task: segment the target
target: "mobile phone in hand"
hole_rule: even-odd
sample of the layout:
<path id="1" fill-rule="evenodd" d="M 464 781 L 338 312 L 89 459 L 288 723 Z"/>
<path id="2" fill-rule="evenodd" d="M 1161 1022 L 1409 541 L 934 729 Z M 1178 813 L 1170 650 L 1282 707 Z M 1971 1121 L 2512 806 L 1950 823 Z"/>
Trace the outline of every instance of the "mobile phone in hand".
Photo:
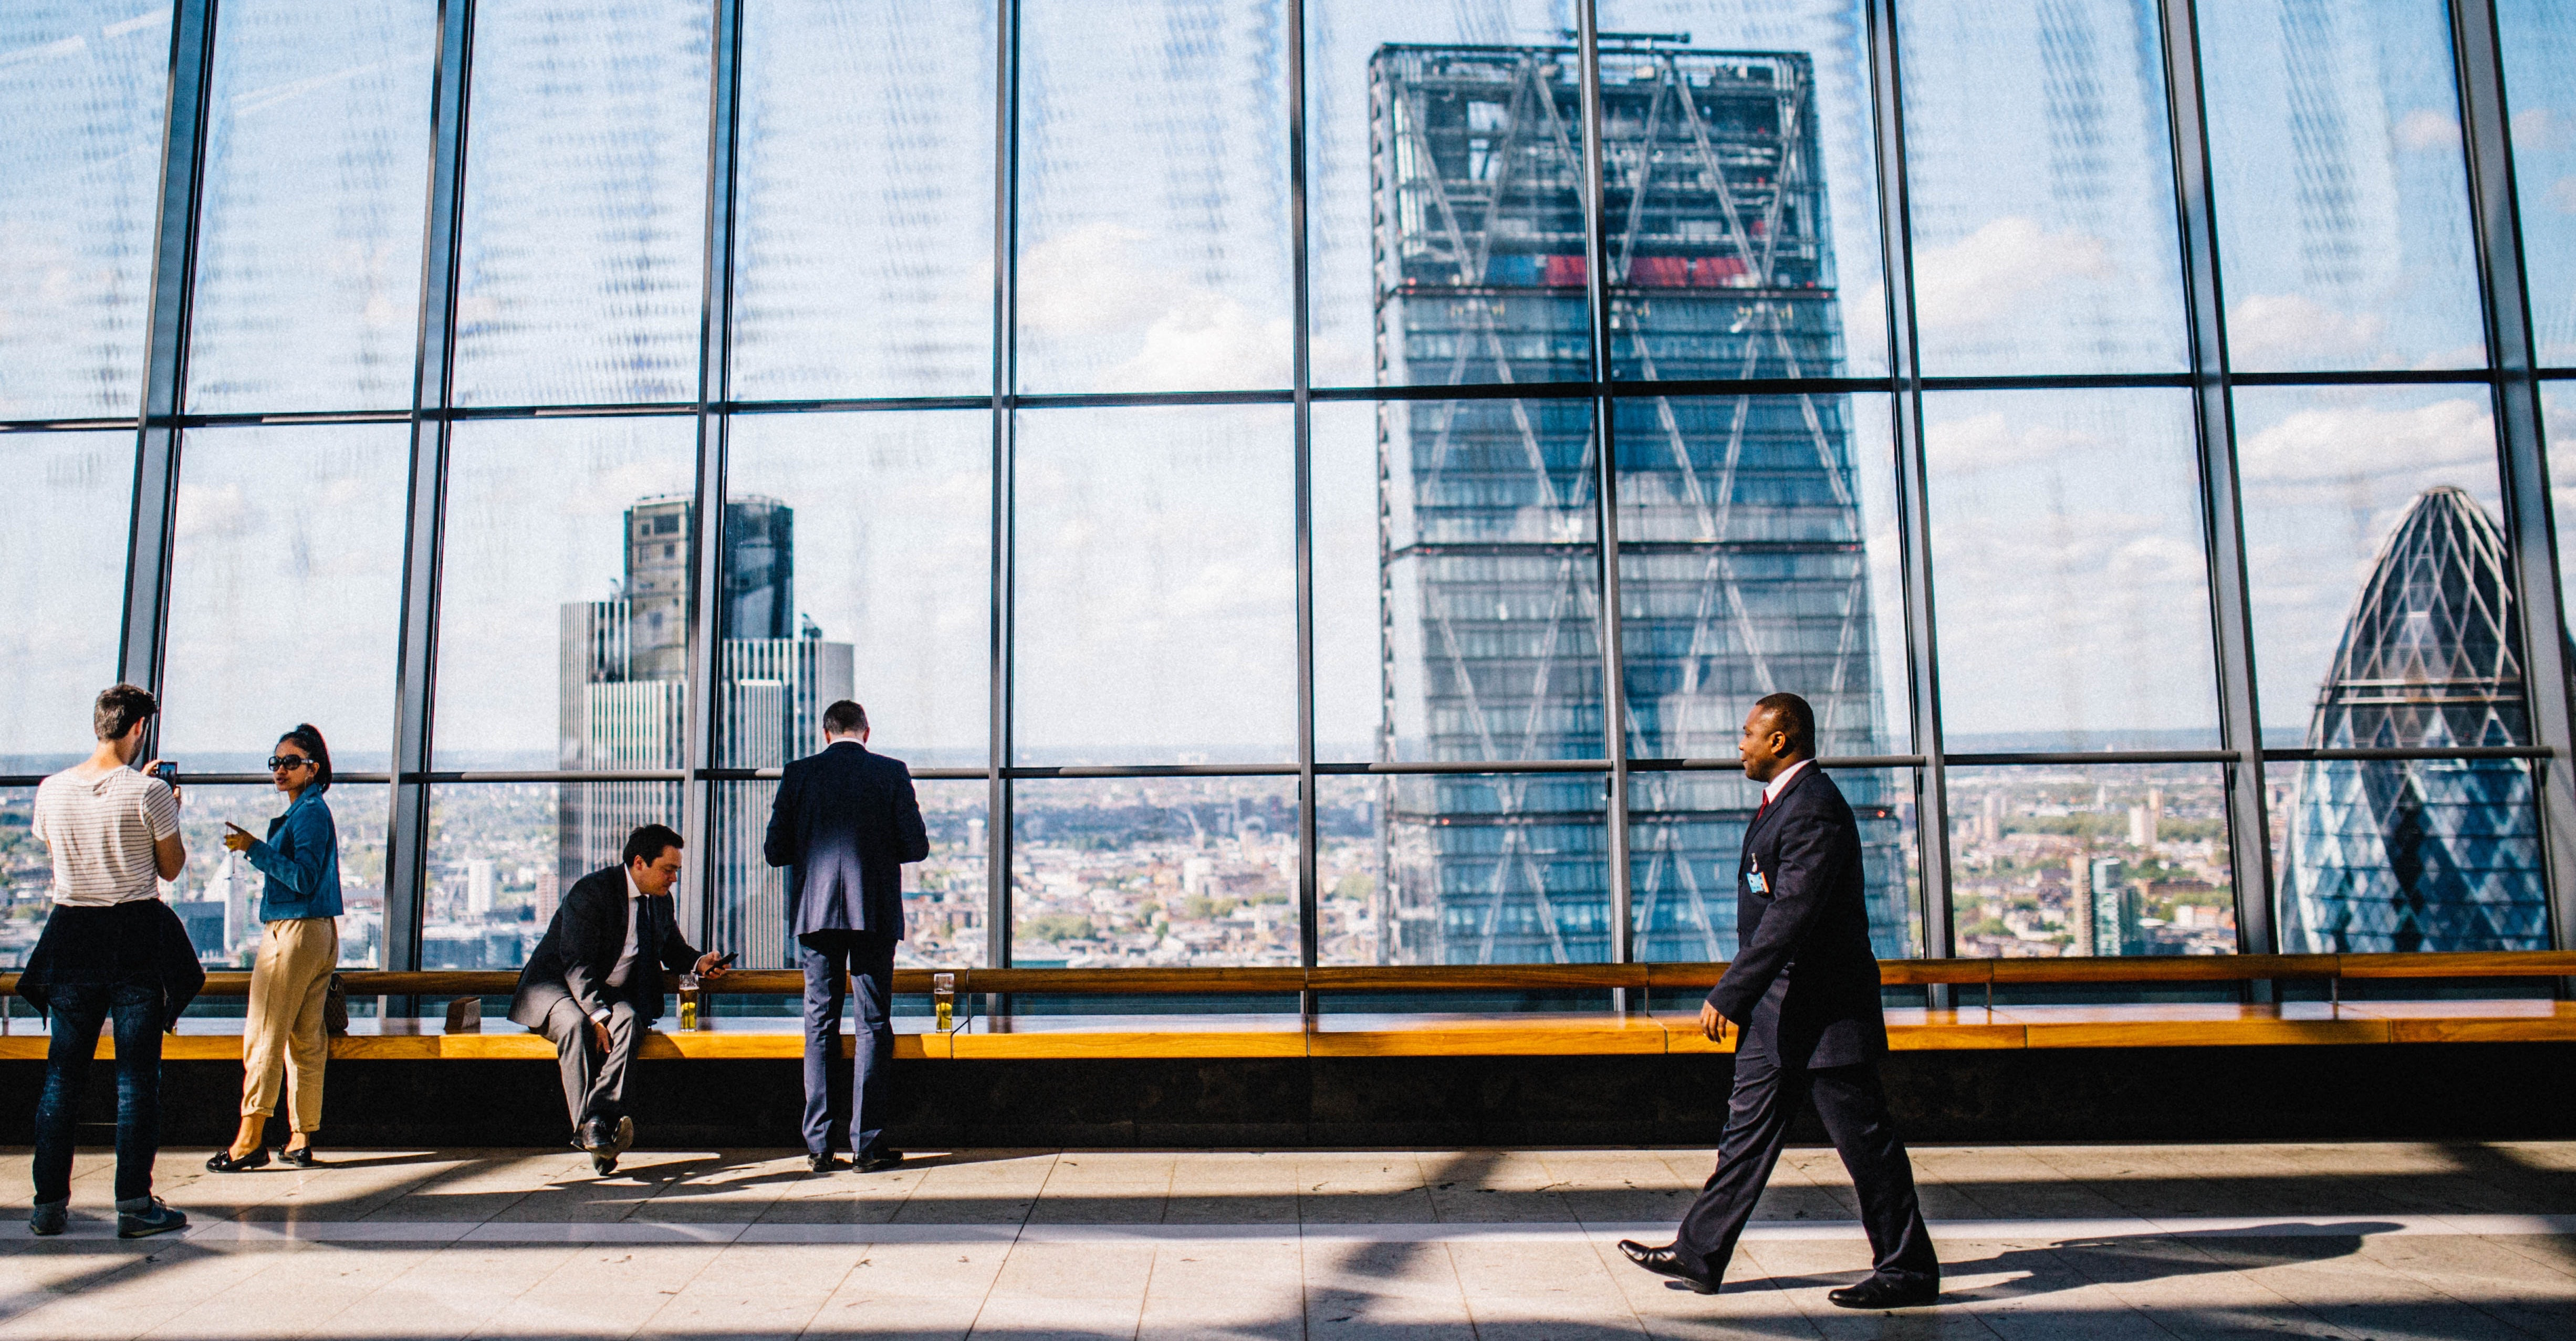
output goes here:
<path id="1" fill-rule="evenodd" d="M 717 968 L 727 968 L 731 966 L 738 956 L 736 952 L 727 952 L 718 957 L 713 966 Z"/>
<path id="2" fill-rule="evenodd" d="M 161 761 L 152 766 L 153 776 L 168 785 L 176 786 L 178 771 L 175 762 Z"/>

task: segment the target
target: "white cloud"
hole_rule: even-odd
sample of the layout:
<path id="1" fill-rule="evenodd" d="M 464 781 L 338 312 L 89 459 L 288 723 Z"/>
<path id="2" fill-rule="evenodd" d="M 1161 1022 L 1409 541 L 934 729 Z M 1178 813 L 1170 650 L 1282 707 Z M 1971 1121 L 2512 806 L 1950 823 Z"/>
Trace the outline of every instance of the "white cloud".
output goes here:
<path id="1" fill-rule="evenodd" d="M 1918 251 L 1916 275 L 1918 322 L 1930 327 L 1974 325 L 2021 314 L 2023 297 L 2072 279 L 2106 280 L 2114 276 L 2105 240 L 2084 233 L 2047 231 L 2035 220 L 2022 216 L 2006 216 L 1992 220 L 1964 239 Z"/>
<path id="2" fill-rule="evenodd" d="M 2552 206 L 2562 213 L 2576 214 L 2576 176 L 2560 177 L 2547 188 L 2547 193 Z"/>
<path id="3" fill-rule="evenodd" d="M 2514 114 L 2511 119 L 2511 138 L 2513 146 L 2518 152 L 2559 148 L 2567 138 L 2568 122 L 2549 108 L 2532 108 Z"/>
<path id="4" fill-rule="evenodd" d="M 2097 439 L 2059 424 L 2027 423 L 2016 426 L 2000 410 L 1959 419 L 1929 422 L 1925 430 L 1931 466 L 1944 474 L 2017 466 L 2051 458 L 2062 453 L 2092 449 L 2100 445 Z"/>
<path id="5" fill-rule="evenodd" d="M 1125 391 L 1225 389 L 1276 387 L 1289 383 L 1290 322 L 1284 317 L 1264 318 L 1230 294 L 1191 284 L 1171 268 L 1150 262 L 1149 235 L 1121 224 L 1099 221 L 1034 245 L 1020 262 L 1018 309 L 1024 332 L 1090 348 L 1097 389 Z"/>
<path id="6" fill-rule="evenodd" d="M 2351 405 L 2304 409 L 2245 438 L 2240 449 L 2240 470 L 2248 484 L 2297 488 L 2369 477 L 2423 478 L 2407 492 L 2436 483 L 2459 481 L 2465 468 L 2492 470 L 2495 450 L 2490 411 L 2479 401 L 2459 397 L 2401 409 Z"/>
<path id="7" fill-rule="evenodd" d="M 179 490 L 177 510 L 177 534 L 182 540 L 245 535 L 257 528 L 258 514 L 239 482 L 228 482 L 217 485 L 191 485 L 183 482 Z"/>
<path id="8" fill-rule="evenodd" d="M 2234 360 L 2241 363 L 2265 362 L 2283 358 L 2321 356 L 2349 362 L 2365 357 L 2378 343 L 2385 330 L 2385 319 L 2374 313 L 2351 314 L 2332 309 L 2299 294 L 2252 295 L 2237 302 L 2228 313 L 2228 343 Z"/>
<path id="9" fill-rule="evenodd" d="M 2446 148 L 2457 148 L 2461 142 L 2459 124 L 2453 115 L 2429 108 L 2421 108 L 2408 112 L 2395 127 L 2398 140 L 2407 149 L 2419 151 Z"/>

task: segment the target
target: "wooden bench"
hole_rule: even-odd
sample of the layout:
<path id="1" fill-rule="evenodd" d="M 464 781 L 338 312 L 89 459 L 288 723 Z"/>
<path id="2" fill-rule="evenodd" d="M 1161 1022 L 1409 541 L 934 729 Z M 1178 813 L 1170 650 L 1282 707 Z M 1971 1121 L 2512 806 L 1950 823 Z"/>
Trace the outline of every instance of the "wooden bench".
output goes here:
<path id="1" fill-rule="evenodd" d="M 1524 1013 L 1424 1012 L 1345 1013 L 1315 1008 L 1332 994 L 1399 995 L 1552 991 L 1701 992 L 1718 980 L 1724 963 L 1464 966 L 897 970 L 898 995 L 930 994 L 935 973 L 951 973 L 959 1002 L 957 1029 L 932 1031 L 929 1016 L 898 1017 L 897 1057 L 930 1060 L 1029 1058 L 1251 1058 L 1686 1054 L 1731 1050 L 1700 1036 L 1695 1009 Z M 2576 952 L 1882 961 L 1886 985 L 1982 988 L 1983 1001 L 1945 1009 L 1893 1007 L 1888 1012 L 1891 1049 L 1930 1050 L 2576 1041 L 2576 1003 L 2550 1000 L 2343 1001 L 2341 981 L 2576 978 Z M 492 1032 L 438 1032 L 438 1021 L 359 1019 L 351 1035 L 332 1040 L 335 1059 L 549 1059 L 546 1041 L 506 1023 Z M 2321 979 L 2329 999 L 2314 1002 L 2051 1005 L 1995 1004 L 1994 986 L 2221 983 Z M 971 1015 L 967 1002 L 979 994 L 1068 997 L 1235 996 L 1301 999 L 1301 1010 L 1230 1015 L 1153 1013 Z M 655 1031 L 644 1044 L 647 1059 L 785 1059 L 801 1056 L 802 1041 L 793 1018 L 712 1016 L 710 1029 Z M 340 975 L 352 997 L 477 998 L 507 995 L 516 975 L 493 971 L 351 972 Z M 166 1058 L 214 1060 L 239 1058 L 238 1021 L 190 1018 L 165 1045 Z M 800 995 L 797 971 L 742 970 L 727 976 L 723 996 Z M 0 1060 L 42 1058 L 46 1039 L 20 1012 L 0 1041 Z M 210 973 L 205 996 L 246 994 L 248 973 Z M 0 994 L 15 994 L 15 975 L 0 975 Z"/>

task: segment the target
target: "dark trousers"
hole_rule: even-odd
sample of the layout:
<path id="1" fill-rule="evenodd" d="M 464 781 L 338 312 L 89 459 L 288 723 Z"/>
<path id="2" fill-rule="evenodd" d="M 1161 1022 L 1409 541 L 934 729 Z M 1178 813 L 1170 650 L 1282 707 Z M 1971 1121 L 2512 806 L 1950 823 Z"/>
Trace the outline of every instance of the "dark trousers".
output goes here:
<path id="1" fill-rule="evenodd" d="M 1790 1119 L 1802 1099 L 1811 1098 L 1854 1183 L 1877 1275 L 1908 1283 L 1937 1282 L 1940 1268 L 1919 1206 L 1908 1155 L 1891 1122 L 1875 1062 L 1810 1071 L 1785 1069 L 1768 1052 L 1738 1052 L 1727 1121 L 1722 1134 L 1717 1167 L 1682 1221 L 1675 1246 L 1682 1263 L 1714 1281 L 1722 1276 L 1785 1143 Z"/>
<path id="2" fill-rule="evenodd" d="M 834 1106 L 830 1072 L 837 1059 L 841 1012 L 855 981 L 857 1027 L 847 1112 L 850 1150 L 863 1157 L 882 1143 L 886 1090 L 895 1045 L 891 1019 L 891 985 L 896 938 L 883 932 L 817 931 L 798 937 L 805 983 L 803 1000 L 805 1029 L 803 1134 L 809 1154 L 828 1153 Z"/>
<path id="3" fill-rule="evenodd" d="M 51 1028 L 46 1075 L 38 1107 L 32 1172 L 37 1203 L 59 1203 L 69 1198 L 75 1129 L 80 1102 L 103 1022 L 113 1016 L 117 1101 L 115 1198 L 122 1201 L 150 1196 L 160 1134 L 159 1093 L 162 1040 L 162 995 L 157 983 L 56 985 L 50 1002 Z"/>
<path id="4" fill-rule="evenodd" d="M 595 1119 L 612 1122 L 626 1115 L 627 1080 L 635 1054 L 645 1031 L 631 1003 L 612 1000 L 606 1025 L 610 1044 L 604 1055 L 599 1052 L 590 1019 L 568 992 L 556 985 L 547 1004 L 542 1031 L 556 1047 L 567 1110 L 577 1138 L 586 1122 Z"/>

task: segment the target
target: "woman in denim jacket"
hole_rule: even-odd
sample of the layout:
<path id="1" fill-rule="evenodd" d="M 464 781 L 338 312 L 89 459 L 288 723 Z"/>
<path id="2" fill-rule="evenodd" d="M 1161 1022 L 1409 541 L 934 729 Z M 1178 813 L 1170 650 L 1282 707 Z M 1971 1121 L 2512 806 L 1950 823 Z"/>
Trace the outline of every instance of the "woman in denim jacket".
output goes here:
<path id="1" fill-rule="evenodd" d="M 279 1155 L 287 1164 L 312 1167 L 311 1137 L 320 1124 L 328 1043 L 324 1016 L 328 985 L 338 957 L 337 917 L 342 911 L 335 824 L 323 797 L 332 782 L 332 769 L 324 740 L 313 726 L 302 723 L 280 738 L 268 763 L 278 789 L 291 799 L 286 812 L 271 821 L 265 841 L 229 823 L 224 843 L 266 876 L 259 910 L 264 927 L 252 974 L 244 1036 L 244 1094 L 240 1129 L 230 1147 L 207 1160 L 211 1172 L 237 1172 L 269 1164 L 264 1134 L 283 1079 L 289 1100 L 291 1136 Z"/>

